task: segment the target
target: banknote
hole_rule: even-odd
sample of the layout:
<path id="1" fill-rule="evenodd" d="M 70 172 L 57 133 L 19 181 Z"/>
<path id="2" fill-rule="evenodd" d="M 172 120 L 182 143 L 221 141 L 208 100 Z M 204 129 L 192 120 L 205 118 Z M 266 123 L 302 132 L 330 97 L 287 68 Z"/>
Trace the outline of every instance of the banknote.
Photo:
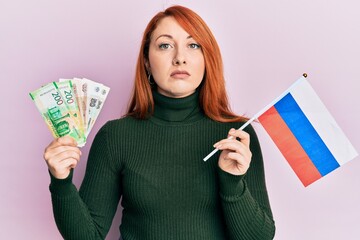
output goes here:
<path id="1" fill-rule="evenodd" d="M 79 130 L 85 133 L 84 125 L 80 112 L 76 98 L 73 90 L 72 81 L 70 80 L 67 80 L 59 82 L 54 82 L 55 85 L 64 100 L 71 115 L 76 124 L 79 128 Z"/>
<path id="2" fill-rule="evenodd" d="M 82 146 L 86 143 L 86 138 L 84 132 L 80 129 L 69 110 L 68 106 L 57 87 L 56 83 L 52 82 L 30 93 L 30 97 L 31 97 L 45 121 L 52 134 L 55 138 L 64 136 L 69 135 L 74 138 L 78 142 L 78 146 Z"/>
<path id="3" fill-rule="evenodd" d="M 81 78 L 75 78 L 71 79 L 73 90 L 73 91 L 75 95 L 76 101 L 77 102 L 82 121 L 84 132 L 86 132 L 87 114 L 86 108 L 87 104 L 87 82 L 83 81 L 83 79 Z M 62 81 L 66 81 L 66 79 L 60 79 L 60 83 Z"/>
<path id="4" fill-rule="evenodd" d="M 109 92 L 110 88 L 102 84 L 92 81 L 88 79 L 83 79 L 84 82 L 87 82 L 87 103 L 86 107 L 87 111 L 87 117 L 86 130 L 85 135 L 88 136 L 100 112 Z"/>
<path id="5" fill-rule="evenodd" d="M 44 119 L 53 136 L 56 138 L 69 135 L 75 139 L 80 147 L 85 145 L 87 137 L 91 131 L 98 117 L 110 90 L 110 88 L 102 84 L 86 78 L 62 78 L 57 82 L 51 82 L 30 93 L 31 97 Z"/>

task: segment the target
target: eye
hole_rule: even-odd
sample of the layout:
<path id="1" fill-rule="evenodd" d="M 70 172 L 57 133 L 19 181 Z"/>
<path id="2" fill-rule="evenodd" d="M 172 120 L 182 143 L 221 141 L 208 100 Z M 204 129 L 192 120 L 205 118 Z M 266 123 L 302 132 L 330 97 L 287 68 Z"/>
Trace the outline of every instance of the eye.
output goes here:
<path id="1" fill-rule="evenodd" d="M 159 43 L 159 47 L 158 45 L 159 49 L 165 49 L 163 50 L 168 49 L 172 46 L 170 44 L 166 43 L 161 43 L 160 45 Z"/>
<path id="2" fill-rule="evenodd" d="M 202 47 L 200 45 L 195 43 L 191 43 L 190 45 L 189 43 L 189 48 L 196 49 L 198 49 Z"/>

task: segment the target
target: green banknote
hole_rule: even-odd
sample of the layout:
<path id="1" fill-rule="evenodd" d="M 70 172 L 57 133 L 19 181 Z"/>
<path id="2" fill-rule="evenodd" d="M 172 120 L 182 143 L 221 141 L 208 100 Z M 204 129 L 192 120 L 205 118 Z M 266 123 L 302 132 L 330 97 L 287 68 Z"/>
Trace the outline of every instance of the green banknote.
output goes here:
<path id="1" fill-rule="evenodd" d="M 83 120 L 79 109 L 77 100 L 75 95 L 74 94 L 72 82 L 69 78 L 68 80 L 58 82 L 54 82 L 54 84 L 60 93 L 67 106 L 68 110 L 79 129 L 81 132 L 85 133 Z"/>
<path id="2" fill-rule="evenodd" d="M 77 142 L 78 146 L 82 146 L 86 143 L 86 138 L 83 130 L 77 124 L 68 108 L 68 106 L 54 82 L 52 82 L 30 93 L 30 95 L 36 106 L 40 112 L 52 134 L 55 138 L 64 136 L 68 135 L 74 138 Z"/>

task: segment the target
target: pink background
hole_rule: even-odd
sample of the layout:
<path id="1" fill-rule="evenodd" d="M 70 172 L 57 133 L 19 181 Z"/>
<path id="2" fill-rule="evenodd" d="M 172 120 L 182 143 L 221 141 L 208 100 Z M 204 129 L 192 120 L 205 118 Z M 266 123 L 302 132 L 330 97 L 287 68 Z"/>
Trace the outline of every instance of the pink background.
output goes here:
<path id="1" fill-rule="evenodd" d="M 245 1 L 162 1 L 158 0 L 146 1 L 134 0 L 130 1 L 40 0 L 27 1 L 26 0 L 0 1 L 0 57 L 1 103 L 0 220 L 0 239 L 61 239 L 53 220 L 50 197 L 48 189 L 49 177 L 46 166 L 42 158 L 43 150 L 52 138 L 28 93 L 44 84 L 61 78 L 86 77 L 110 86 L 112 90 L 85 148 L 82 160 L 76 171 L 74 182 L 78 187 L 83 177 L 89 148 L 95 134 L 102 124 L 124 113 L 132 87 L 134 68 L 142 34 L 146 24 L 156 12 L 175 3 L 182 4 L 191 8 L 200 14 L 212 29 L 222 50 L 228 91 L 234 111 L 250 117 L 272 100 L 305 72 L 309 75 L 308 79 L 357 150 L 360 151 L 360 113 L 359 109 L 360 71 L 359 57 L 360 53 L 360 5 L 357 0 Z M 268 190 L 277 226 L 276 240 L 346 239 L 351 240 L 360 239 L 360 190 L 359 157 L 307 188 L 303 187 L 261 126 L 255 124 L 262 145 L 265 161 Z M 117 239 L 120 216 L 118 213 L 107 239 Z"/>

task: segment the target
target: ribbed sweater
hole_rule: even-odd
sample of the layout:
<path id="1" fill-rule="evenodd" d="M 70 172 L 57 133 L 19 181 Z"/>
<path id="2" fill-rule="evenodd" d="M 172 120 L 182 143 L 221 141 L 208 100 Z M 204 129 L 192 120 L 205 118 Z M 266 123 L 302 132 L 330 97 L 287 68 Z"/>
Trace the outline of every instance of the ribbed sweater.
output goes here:
<path id="1" fill-rule="evenodd" d="M 244 123 L 222 123 L 214 121 L 204 115 L 198 103 L 198 92 L 181 99 L 170 98 L 153 91 L 155 106 L 153 115 L 148 120 L 139 120 L 129 116 L 107 122 L 97 133 L 90 150 L 85 175 L 79 191 L 72 182 L 73 170 L 67 178 L 62 180 L 51 177 L 50 189 L 52 198 L 53 210 L 57 226 L 64 239 L 86 240 L 105 239 L 116 211 L 120 198 L 123 209 L 120 230 L 123 240 L 188 240 L 257 239 L 261 240 L 274 239 L 275 227 L 266 188 L 263 161 L 260 146 L 254 129 L 250 126 L 244 128 L 250 135 L 251 142 L 250 147 L 253 155 L 250 167 L 245 175 L 237 176 L 229 174 L 218 167 L 219 152 L 206 162 L 202 160 L 213 148 L 214 143 L 226 137 L 230 128 L 239 128 Z"/>

